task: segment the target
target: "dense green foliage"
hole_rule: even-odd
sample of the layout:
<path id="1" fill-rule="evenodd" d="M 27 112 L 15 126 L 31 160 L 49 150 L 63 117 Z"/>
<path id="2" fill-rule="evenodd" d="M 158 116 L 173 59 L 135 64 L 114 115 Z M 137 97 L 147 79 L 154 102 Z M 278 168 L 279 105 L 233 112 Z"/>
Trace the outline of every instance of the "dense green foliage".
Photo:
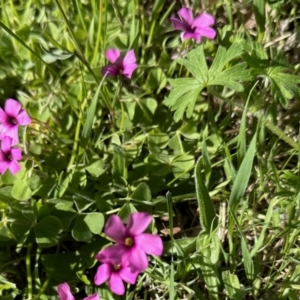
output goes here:
<path id="1" fill-rule="evenodd" d="M 79 300 L 95 291 L 104 299 L 299 299 L 300 253 L 298 238 L 300 217 L 299 198 L 300 187 L 298 130 L 299 126 L 299 24 L 300 6 L 296 0 L 213 1 L 209 0 L 187 2 L 201 3 L 206 7 L 191 6 L 195 13 L 206 11 L 216 17 L 217 38 L 197 44 L 190 41 L 181 42 L 179 31 L 174 31 L 169 19 L 183 4 L 178 1 L 38 0 L 1 0 L 0 5 L 0 92 L 1 105 L 8 98 L 19 99 L 32 118 L 32 124 L 21 132 L 20 142 L 24 157 L 21 171 L 14 177 L 8 171 L 0 178 L 0 299 L 58 299 L 56 289 L 59 283 L 68 281 Z M 111 242 L 102 231 L 107 218 L 116 212 L 124 221 L 133 211 L 147 211 L 155 217 L 151 232 L 160 234 L 164 241 L 164 253 L 162 257 L 151 259 L 150 266 L 134 286 L 128 286 L 126 295 L 117 298 L 105 285 L 97 287 L 92 283 L 96 265 L 95 254 Z M 117 48 L 124 52 L 133 48 L 139 65 L 131 80 L 101 76 L 101 68 L 106 64 L 105 51 L 109 48 Z"/>

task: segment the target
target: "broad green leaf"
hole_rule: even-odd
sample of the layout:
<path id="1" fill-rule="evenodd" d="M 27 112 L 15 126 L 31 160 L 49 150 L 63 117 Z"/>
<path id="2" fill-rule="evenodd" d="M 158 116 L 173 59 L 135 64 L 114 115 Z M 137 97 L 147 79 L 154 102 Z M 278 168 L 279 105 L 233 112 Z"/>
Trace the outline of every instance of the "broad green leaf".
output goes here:
<path id="1" fill-rule="evenodd" d="M 91 232 L 95 234 L 100 234 L 104 225 L 104 217 L 102 213 L 94 212 L 90 213 L 88 213 L 84 218 L 84 220 Z"/>
<path id="2" fill-rule="evenodd" d="M 118 214 L 119 216 L 123 221 L 127 221 L 128 218 L 132 213 L 137 212 L 136 208 L 130 203 L 125 203 L 120 209 Z"/>
<path id="3" fill-rule="evenodd" d="M 156 176 L 164 176 L 170 172 L 171 168 L 171 167 L 169 163 L 169 157 L 165 155 L 160 155 L 150 154 L 147 159 L 147 166 L 146 164 L 147 170 L 148 172 Z"/>
<path id="4" fill-rule="evenodd" d="M 47 273 L 57 280 L 61 282 L 65 281 L 66 279 L 71 280 L 76 280 L 77 276 L 76 272 L 80 271 L 82 268 L 81 260 L 82 262 L 82 257 L 73 253 L 58 253 L 56 254 L 43 254 L 41 258 L 42 263 Z"/>
<path id="5" fill-rule="evenodd" d="M 192 121 L 187 121 L 189 122 L 184 123 L 179 129 L 180 134 L 188 139 L 195 140 L 199 139 L 200 134 L 199 133 L 197 129 L 197 125 L 196 123 Z"/>
<path id="6" fill-rule="evenodd" d="M 98 157 L 96 156 L 94 157 L 93 157 L 88 166 L 85 167 L 86 170 L 92 175 L 96 177 L 98 177 L 105 172 L 103 161 Z"/>
<path id="7" fill-rule="evenodd" d="M 234 66 L 219 73 L 217 77 L 211 76 L 211 79 L 208 84 L 209 86 L 216 85 L 221 85 L 229 88 L 235 91 L 242 92 L 244 89 L 243 85 L 237 81 L 244 80 L 248 80 L 252 78 L 249 74 L 249 70 L 245 70 L 247 65 L 245 63 L 241 63 Z"/>
<path id="8" fill-rule="evenodd" d="M 195 161 L 194 157 L 195 156 L 191 155 L 184 154 L 173 158 L 171 164 L 171 168 L 174 175 L 174 177 L 186 178 L 190 177 L 190 174 L 187 172 L 194 168 Z"/>
<path id="9" fill-rule="evenodd" d="M 85 242 L 89 242 L 92 238 L 93 234 L 90 229 L 88 225 L 85 220 L 85 215 L 79 215 L 76 219 L 76 220 L 75 224 L 72 230 L 72 235 L 75 240 Z"/>
<path id="10" fill-rule="evenodd" d="M 70 207 L 71 206 L 64 203 L 57 203 L 52 211 L 52 215 L 57 217 L 62 222 L 64 230 L 67 230 L 69 227 L 72 221 L 75 217 L 76 215 L 76 211 Z"/>
<path id="11" fill-rule="evenodd" d="M 218 75 L 223 69 L 228 62 L 233 59 L 240 56 L 241 55 L 243 51 L 242 46 L 240 43 L 236 42 L 231 45 L 227 51 L 225 47 L 221 45 L 219 47 L 217 53 L 211 66 L 209 70 L 209 76 L 213 78 L 219 77 L 218 76 Z"/>
<path id="12" fill-rule="evenodd" d="M 8 185 L 11 184 L 15 184 L 13 183 L 17 180 L 16 176 L 14 176 L 10 173 L 12 172 L 7 172 L 9 171 L 5 172 L 2 176 L 1 174 L 1 182 Z"/>
<path id="13" fill-rule="evenodd" d="M 1 223 L 0 224 L 0 241 L 4 241 L 2 242 L 9 241 L 11 239 L 11 235 L 9 230 L 7 226 L 5 224 Z"/>
<path id="14" fill-rule="evenodd" d="M 48 216 L 36 224 L 34 228 L 36 239 L 36 241 L 40 247 L 51 247 L 57 244 L 58 242 L 58 237 L 59 233 L 63 230 L 63 226 L 60 220 L 56 217 L 52 216 Z"/>
<path id="15" fill-rule="evenodd" d="M 13 201 L 15 200 L 13 196 L 12 195 L 12 186 L 6 186 L 0 189 L 0 200 L 4 202 L 4 203 L 8 203 L 9 204 Z"/>
<path id="16" fill-rule="evenodd" d="M 225 287 L 227 294 L 228 295 L 230 299 L 242 300 L 242 298 L 236 298 L 235 296 L 237 292 L 240 288 L 240 283 L 238 277 L 230 272 L 231 271 L 223 271 L 222 273 L 222 277 Z"/>
<path id="17" fill-rule="evenodd" d="M 143 182 L 139 184 L 134 191 L 130 196 L 131 199 L 136 200 L 142 202 L 147 201 L 145 202 L 150 202 L 152 198 L 151 191 L 149 187 L 146 183 Z"/>
<path id="18" fill-rule="evenodd" d="M 169 106 L 173 112 L 175 111 L 174 117 L 175 123 L 182 119 L 186 110 L 187 117 L 191 117 L 196 101 L 200 93 L 205 86 L 200 84 L 197 80 L 188 78 L 185 79 L 181 79 L 169 80 L 173 89 L 168 97 L 165 101 L 165 105 Z"/>
<path id="19" fill-rule="evenodd" d="M 197 238 L 197 245 L 201 245 L 203 247 L 196 247 L 199 252 L 199 262 L 202 274 L 204 278 L 205 283 L 209 291 L 210 295 L 210 299 L 219 299 L 218 294 L 219 289 L 220 285 L 220 281 L 216 265 L 216 262 L 211 260 L 211 252 L 212 248 L 211 239 L 212 237 L 208 234 L 204 232 L 201 232 Z"/>
<path id="20" fill-rule="evenodd" d="M 239 63 L 232 66 L 230 65 L 230 61 L 242 55 L 243 48 L 240 42 L 234 42 L 227 51 L 223 46 L 219 46 L 219 48 L 213 63 L 208 71 L 207 66 L 206 59 L 202 45 L 188 53 L 187 58 L 178 60 L 180 64 L 186 67 L 188 71 L 192 74 L 193 78 L 187 78 L 169 79 L 172 89 L 169 95 L 165 100 L 165 104 L 174 112 L 174 121 L 177 122 L 181 119 L 183 119 L 184 113 L 189 119 L 191 117 L 197 100 L 203 88 L 210 86 L 219 85 L 226 87 L 235 91 L 242 92 L 244 88 L 240 81 L 245 81 L 252 78 L 248 69 L 246 71 L 247 63 Z"/>
<path id="21" fill-rule="evenodd" d="M 22 180 L 17 179 L 14 184 L 13 188 L 12 189 L 12 195 L 16 200 L 23 201 L 30 199 L 32 197 L 32 193 L 26 182 Z"/>
<path id="22" fill-rule="evenodd" d="M 208 76 L 208 70 L 205 56 L 204 52 L 204 48 L 203 45 L 201 45 L 195 49 L 191 51 L 187 54 L 187 59 L 179 59 L 178 62 L 186 67 L 199 82 L 204 82 L 207 80 Z"/>
<path id="23" fill-rule="evenodd" d="M 202 171 L 203 167 L 202 165 L 201 158 L 199 158 L 196 164 L 194 176 L 195 176 L 195 183 L 197 199 L 199 209 L 199 213 L 200 223 L 202 227 L 204 232 L 210 232 L 211 230 L 215 230 L 217 227 L 217 221 L 214 206 L 212 201 L 210 197 L 202 175 Z"/>

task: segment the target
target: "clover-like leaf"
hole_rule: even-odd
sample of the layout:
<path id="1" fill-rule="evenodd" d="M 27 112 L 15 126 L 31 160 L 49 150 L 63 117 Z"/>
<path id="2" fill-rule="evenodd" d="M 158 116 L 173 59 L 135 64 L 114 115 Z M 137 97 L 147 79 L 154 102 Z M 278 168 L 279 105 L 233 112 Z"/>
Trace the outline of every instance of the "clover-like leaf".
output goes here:
<path id="1" fill-rule="evenodd" d="M 58 234 L 62 231 L 63 227 L 63 225 L 60 220 L 56 217 L 52 216 L 48 216 L 43 219 L 39 222 L 38 222 L 34 228 L 36 238 L 36 242 L 38 243 L 40 247 L 51 247 L 57 244 L 58 242 Z"/>

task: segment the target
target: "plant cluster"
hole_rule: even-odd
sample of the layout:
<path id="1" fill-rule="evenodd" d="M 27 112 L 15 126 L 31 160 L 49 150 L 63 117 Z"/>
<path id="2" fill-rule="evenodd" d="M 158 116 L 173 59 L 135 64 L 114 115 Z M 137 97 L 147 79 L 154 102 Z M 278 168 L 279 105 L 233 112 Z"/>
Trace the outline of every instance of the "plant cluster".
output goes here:
<path id="1" fill-rule="evenodd" d="M 164 0 L 148 1 L 90 1 L 78 0 L 16 1 L 8 0 L 0 2 L 0 98 L 4 101 L 0 110 L 0 298 L 6 300 L 32 300 L 193 299 L 232 300 L 253 299 L 299 299 L 300 251 L 298 240 L 300 216 L 299 195 L 300 190 L 298 125 L 299 71 L 297 44 L 299 6 L 292 0 L 286 2 L 266 0 L 240 1 L 201 1 L 202 7 Z"/>

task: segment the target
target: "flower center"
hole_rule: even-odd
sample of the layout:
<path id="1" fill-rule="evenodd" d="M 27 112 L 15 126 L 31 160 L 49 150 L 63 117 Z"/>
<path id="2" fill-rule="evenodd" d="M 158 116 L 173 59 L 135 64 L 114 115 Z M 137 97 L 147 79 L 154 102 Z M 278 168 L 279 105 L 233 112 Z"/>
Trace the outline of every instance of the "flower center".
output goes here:
<path id="1" fill-rule="evenodd" d="M 115 265 L 113 267 L 115 271 L 119 271 L 121 269 L 121 265 L 119 264 Z"/>
<path id="2" fill-rule="evenodd" d="M 11 117 L 9 117 L 9 123 L 12 125 L 17 125 L 18 123 L 16 119 L 17 118 Z"/>
<path id="3" fill-rule="evenodd" d="M 6 156 L 6 160 L 8 161 L 12 161 L 13 159 L 12 154 L 11 153 L 7 153 Z"/>
<path id="4" fill-rule="evenodd" d="M 125 245 L 129 247 L 131 247 L 133 244 L 133 239 L 131 237 L 127 237 L 126 239 L 125 237 Z"/>

